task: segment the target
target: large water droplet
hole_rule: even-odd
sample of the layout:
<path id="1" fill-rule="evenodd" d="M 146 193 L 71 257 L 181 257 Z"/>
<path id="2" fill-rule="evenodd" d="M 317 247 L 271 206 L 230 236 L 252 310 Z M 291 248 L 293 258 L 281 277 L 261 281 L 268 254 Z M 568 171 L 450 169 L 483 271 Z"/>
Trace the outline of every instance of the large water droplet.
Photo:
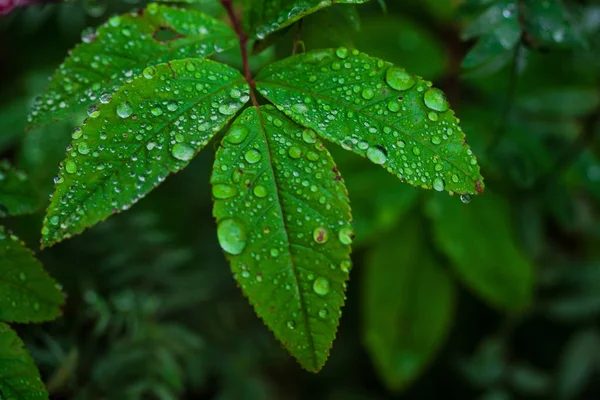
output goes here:
<path id="1" fill-rule="evenodd" d="M 254 187 L 253 192 L 257 197 L 262 198 L 266 196 L 267 194 L 267 190 L 264 186 L 260 185 L 258 185 Z"/>
<path id="2" fill-rule="evenodd" d="M 336 50 L 336 54 L 339 58 L 344 59 L 348 56 L 348 49 L 344 47 L 341 47 Z"/>
<path id="3" fill-rule="evenodd" d="M 234 187 L 224 184 L 215 184 L 212 188 L 212 192 L 214 197 L 218 199 L 225 199 L 230 198 L 236 195 L 238 190 Z"/>
<path id="4" fill-rule="evenodd" d="M 469 204 L 470 203 L 472 199 L 472 195 L 468 194 L 463 194 L 459 196 L 461 197 L 460 198 L 461 202 L 465 204 Z"/>
<path id="5" fill-rule="evenodd" d="M 218 225 L 217 230 L 218 241 L 223 250 L 232 255 L 238 255 L 242 253 L 246 245 L 246 241 L 247 239 L 245 229 L 241 222 L 232 218 L 222 220 Z"/>
<path id="6" fill-rule="evenodd" d="M 435 178 L 433 182 L 433 188 L 437 191 L 443 191 L 445 187 L 445 183 L 444 183 L 443 179 L 438 177 L 439 178 Z"/>
<path id="7" fill-rule="evenodd" d="M 414 76 L 403 69 L 395 67 L 390 67 L 386 73 L 385 79 L 387 84 L 394 89 L 402 91 L 407 90 L 411 88 L 415 85 L 416 81 Z"/>
<path id="8" fill-rule="evenodd" d="M 260 161 L 262 157 L 260 152 L 256 149 L 250 149 L 245 153 L 244 157 L 246 161 L 252 164 L 256 163 Z"/>
<path id="9" fill-rule="evenodd" d="M 177 143 L 173 146 L 172 151 L 172 155 L 177 159 L 183 161 L 188 161 L 192 159 L 194 155 L 194 150 L 190 147 L 184 144 L 180 143 Z"/>
<path id="10" fill-rule="evenodd" d="M 372 146 L 367 150 L 366 154 L 368 159 L 374 163 L 377 164 L 384 164 L 387 160 L 387 155 L 385 149 L 379 146 Z"/>
<path id="11" fill-rule="evenodd" d="M 77 170 L 77 164 L 72 160 L 67 160 L 65 164 L 65 170 L 69 173 L 75 173 Z"/>
<path id="12" fill-rule="evenodd" d="M 313 290 L 319 295 L 323 296 L 329 293 L 330 288 L 330 284 L 327 278 L 323 277 L 319 277 L 314 281 L 313 286 Z"/>
<path id="13" fill-rule="evenodd" d="M 361 95 L 365 100 L 369 100 L 373 98 L 375 93 L 372 88 L 366 88 L 362 91 Z"/>
<path id="14" fill-rule="evenodd" d="M 351 226 L 347 226 L 342 228 L 341 228 L 338 234 L 338 237 L 341 243 L 345 245 L 350 245 L 353 241 L 355 234 Z"/>
<path id="15" fill-rule="evenodd" d="M 290 148 L 288 153 L 291 158 L 296 159 L 300 158 L 302 155 L 302 150 L 299 148 L 295 146 L 290 147 Z"/>
<path id="16" fill-rule="evenodd" d="M 119 117 L 123 118 L 127 118 L 128 117 L 132 114 L 133 110 L 133 109 L 129 102 L 124 102 L 120 104 L 116 107 L 116 111 Z"/>
<path id="17" fill-rule="evenodd" d="M 226 136 L 227 141 L 233 144 L 238 144 L 244 141 L 248 135 L 249 131 L 247 127 L 240 125 L 235 125 L 230 129 Z"/>
<path id="18" fill-rule="evenodd" d="M 329 234 L 328 230 L 324 227 L 317 227 L 313 232 L 313 238 L 317 243 L 322 244 L 327 242 L 329 238 Z"/>
<path id="19" fill-rule="evenodd" d="M 426 106 L 434 111 L 443 112 L 447 111 L 449 108 L 449 103 L 447 99 L 445 94 L 439 89 L 435 88 L 431 88 L 425 92 L 424 97 L 424 101 Z"/>

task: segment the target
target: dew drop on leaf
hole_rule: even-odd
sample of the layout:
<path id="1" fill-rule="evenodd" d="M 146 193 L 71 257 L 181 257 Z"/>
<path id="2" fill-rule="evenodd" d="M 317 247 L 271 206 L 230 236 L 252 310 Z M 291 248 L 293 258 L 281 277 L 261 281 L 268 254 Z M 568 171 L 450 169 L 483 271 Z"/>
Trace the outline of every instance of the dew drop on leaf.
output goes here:
<path id="1" fill-rule="evenodd" d="M 151 110 L 152 115 L 157 116 L 159 116 L 163 114 L 163 110 L 160 107 L 156 106 L 158 107 L 153 107 Z"/>
<path id="2" fill-rule="evenodd" d="M 344 59 L 348 56 L 348 49 L 344 47 L 341 47 L 336 50 L 336 54 L 339 58 Z"/>
<path id="3" fill-rule="evenodd" d="M 459 196 L 461 197 L 460 198 L 461 202 L 465 204 L 469 204 L 471 202 L 472 196 L 469 194 L 463 194 Z"/>
<path id="4" fill-rule="evenodd" d="M 123 102 L 118 105 L 116 109 L 118 116 L 122 118 L 128 118 L 133 113 L 133 109 L 129 102 Z"/>
<path id="5" fill-rule="evenodd" d="M 326 309 L 323 309 L 319 310 L 318 314 L 320 318 L 325 319 L 328 315 L 328 311 Z"/>
<path id="6" fill-rule="evenodd" d="M 352 228 L 348 226 L 340 229 L 339 234 L 338 232 L 338 237 L 341 243 L 345 245 L 350 245 L 353 241 L 355 234 Z"/>
<path id="7" fill-rule="evenodd" d="M 242 253 L 246 245 L 247 238 L 245 229 L 241 222 L 233 218 L 227 218 L 218 223 L 217 234 L 219 243 L 223 250 L 232 255 L 238 255 Z"/>
<path id="8" fill-rule="evenodd" d="M 77 170 L 77 164 L 72 160 L 67 160 L 65 164 L 65 170 L 69 173 L 75 173 Z"/>
<path id="9" fill-rule="evenodd" d="M 249 131 L 248 128 L 242 125 L 236 125 L 231 128 L 227 134 L 226 138 L 228 142 L 234 144 L 238 144 L 244 141 L 248 135 Z"/>
<path id="10" fill-rule="evenodd" d="M 443 179 L 438 177 L 433 180 L 433 187 L 436 191 L 440 191 L 440 192 L 444 190 L 445 186 Z"/>
<path id="11" fill-rule="evenodd" d="M 402 91 L 407 90 L 413 87 L 416 82 L 416 78 L 405 70 L 401 68 L 394 67 L 390 67 L 386 72 L 385 78 L 386 82 L 391 88 Z"/>
<path id="12" fill-rule="evenodd" d="M 190 147 L 184 144 L 178 143 L 173 146 L 172 151 L 172 155 L 177 159 L 183 161 L 188 161 L 192 159 L 194 155 L 194 150 Z"/>
<path id="13" fill-rule="evenodd" d="M 234 187 L 224 184 L 215 184 L 212 188 L 212 192 L 214 197 L 218 199 L 225 199 L 230 198 L 236 195 L 237 195 L 237 189 Z"/>
<path id="14" fill-rule="evenodd" d="M 327 242 L 329 238 L 329 234 L 328 230 L 324 227 L 317 227 L 313 232 L 313 238 L 317 243 L 322 244 Z"/>
<path id="15" fill-rule="evenodd" d="M 368 159 L 374 163 L 377 164 L 384 164 L 387 160 L 387 156 L 385 151 L 382 147 L 378 146 L 373 146 L 368 149 L 366 153 Z"/>
<path id="16" fill-rule="evenodd" d="M 256 149 L 250 149 L 245 153 L 244 157 L 251 165 L 260 161 L 262 157 L 260 152 Z"/>
<path id="17" fill-rule="evenodd" d="M 296 324 L 295 322 L 290 320 L 291 321 L 288 321 L 286 325 L 287 325 L 288 328 L 292 330 L 296 328 Z"/>
<path id="18" fill-rule="evenodd" d="M 445 94 L 439 89 L 435 88 L 431 88 L 425 92 L 424 99 L 425 105 L 432 110 L 440 112 L 444 112 L 448 110 L 450 106 Z"/>
<path id="19" fill-rule="evenodd" d="M 295 146 L 290 147 L 290 148 L 288 153 L 291 158 L 296 159 L 300 158 L 302 154 L 302 153 L 301 149 Z"/>
<path id="20" fill-rule="evenodd" d="M 329 293 L 330 288 L 330 284 L 327 278 L 323 277 L 319 277 L 314 281 L 313 285 L 313 289 L 318 295 L 323 296 Z"/>
<path id="21" fill-rule="evenodd" d="M 346 260 L 341 263 L 340 267 L 343 272 L 347 273 L 351 270 L 352 266 L 352 262 L 350 260 Z"/>
<path id="22" fill-rule="evenodd" d="M 266 196 L 267 195 L 267 191 L 265 187 L 261 185 L 258 185 L 254 187 L 253 192 L 257 197 L 262 198 Z"/>
<path id="23" fill-rule="evenodd" d="M 373 89 L 369 88 L 366 88 L 362 91 L 361 95 L 365 100 L 369 100 L 373 98 L 375 93 L 374 93 Z"/>

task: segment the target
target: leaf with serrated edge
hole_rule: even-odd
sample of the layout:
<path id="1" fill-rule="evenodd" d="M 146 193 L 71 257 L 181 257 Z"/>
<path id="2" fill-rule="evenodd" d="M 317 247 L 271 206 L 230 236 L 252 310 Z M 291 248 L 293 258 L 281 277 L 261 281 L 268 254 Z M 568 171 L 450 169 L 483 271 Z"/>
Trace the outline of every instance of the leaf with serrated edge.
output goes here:
<path id="1" fill-rule="evenodd" d="M 438 196 L 431 198 L 427 204 L 427 213 L 433 221 L 433 234 L 440 248 L 449 258 L 460 279 L 477 294 L 492 305 L 502 310 L 521 311 L 530 305 L 533 293 L 534 277 L 533 266 L 515 240 L 515 235 L 510 223 L 511 218 L 509 205 L 500 197 L 489 193 L 467 205 L 446 197 Z"/>
<path id="2" fill-rule="evenodd" d="M 32 183 L 24 172 L 13 168 L 7 161 L 0 161 L 0 216 L 13 215 L 21 215 L 35 212 L 40 205 L 40 199 Z"/>
<path id="3" fill-rule="evenodd" d="M 69 56 L 55 73 L 46 92 L 38 99 L 28 119 L 28 126 L 34 127 L 64 119 L 92 104 L 107 100 L 111 93 L 123 83 L 140 74 L 145 67 L 176 59 L 192 57 L 202 57 L 234 47 L 237 42 L 234 32 L 224 24 L 212 17 L 193 10 L 180 9 L 162 5 L 150 4 L 146 9 L 136 13 L 113 17 L 95 31 L 83 35 L 84 42 L 73 49 Z"/>
<path id="4" fill-rule="evenodd" d="M 42 229 L 42 245 L 47 246 L 78 233 L 112 214 L 126 209 L 161 182 L 170 173 L 182 169 L 235 114 L 249 99 L 249 88 L 242 75 L 231 67 L 204 59 L 184 59 L 146 68 L 141 76 L 122 86 L 113 96 L 110 102 L 98 106 L 85 124 L 73 133 L 74 140 L 68 151 L 66 160 L 61 164 L 56 186 Z"/>
<path id="5" fill-rule="evenodd" d="M 47 274 L 40 263 L 29 249 L 13 235 L 0 225 L 0 294 L 0 321 L 25 323 L 47 321 L 55 318 L 60 315 L 60 309 L 64 301 L 63 297 L 55 282 Z"/>
<path id="6" fill-rule="evenodd" d="M 444 94 L 440 90 L 430 87 L 431 83 L 391 64 L 354 50 L 341 48 L 315 51 L 285 59 L 268 66 L 260 72 L 256 79 L 257 87 L 261 93 L 294 120 L 302 125 L 314 129 L 319 135 L 380 165 L 403 180 L 415 186 L 461 194 L 483 192 L 483 182 L 475 156 L 465 142 L 465 137 Z"/>
<path id="7" fill-rule="evenodd" d="M 41 400 L 48 399 L 48 394 L 37 369 L 31 357 L 28 353 L 22 341 L 12 329 L 4 323 L 0 322 L 0 398 L 5 399 L 14 399 Z"/>
<path id="8" fill-rule="evenodd" d="M 431 253 L 427 251 L 418 219 L 410 218 L 402 224 L 401 230 L 378 241 L 368 254 L 364 277 L 363 310 L 365 345 L 381 378 L 391 391 L 400 391 L 406 389 L 418 376 L 432 359 L 443 341 L 451 325 L 455 298 L 454 286 L 449 276 L 436 262 Z"/>
<path id="9" fill-rule="evenodd" d="M 328 7 L 334 4 L 358 4 L 366 2 L 370 0 L 251 0 L 246 8 L 246 26 L 252 37 L 263 39 L 268 35 L 278 30 L 286 27 L 298 20 L 323 8 Z"/>
<path id="10" fill-rule="evenodd" d="M 219 242 L 228 255 L 235 278 L 257 313 L 288 350 L 307 370 L 318 371 L 325 363 L 334 339 L 344 301 L 344 289 L 351 265 L 349 257 L 353 232 L 350 224 L 351 218 L 346 189 L 331 156 L 312 130 L 299 126 L 269 104 L 261 108 L 260 115 L 254 107 L 247 109 L 234 123 L 224 138 L 217 153 L 211 180 Z"/>

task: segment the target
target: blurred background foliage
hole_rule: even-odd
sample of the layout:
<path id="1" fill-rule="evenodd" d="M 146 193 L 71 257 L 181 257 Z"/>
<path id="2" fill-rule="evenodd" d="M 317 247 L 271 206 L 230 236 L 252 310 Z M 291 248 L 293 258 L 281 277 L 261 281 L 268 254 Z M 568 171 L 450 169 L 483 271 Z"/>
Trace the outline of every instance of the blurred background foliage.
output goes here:
<path id="1" fill-rule="evenodd" d="M 41 325 L 16 326 L 36 362 L 53 399 L 422 399 L 445 398 L 498 400 L 519 399 L 600 399 L 600 218 L 600 2 L 592 0 L 380 0 L 360 6 L 337 5 L 305 18 L 303 22 L 254 45 L 253 69 L 292 52 L 307 49 L 346 45 L 385 59 L 433 81 L 447 93 L 483 169 L 487 187 L 485 195 L 460 199 L 408 187 L 380 168 L 330 145 L 349 189 L 357 234 L 353 257 L 354 266 L 338 336 L 325 369 L 316 375 L 302 371 L 257 318 L 236 286 L 218 244 L 211 209 L 209 178 L 214 152 L 204 150 L 183 172 L 176 174 L 127 212 L 37 255 L 68 296 L 63 318 Z M 143 5 L 134 0 L 81 0 L 22 8 L 0 18 L 0 157 L 16 166 L 39 196 L 36 214 L 1 219 L 4 224 L 37 250 L 43 212 L 57 170 L 78 119 L 24 133 L 25 118 L 34 97 L 44 90 L 48 78 L 87 27 L 101 24 L 107 17 Z M 189 6 L 224 19 L 217 0 L 194 0 Z M 238 50 L 217 56 L 220 60 L 240 65 Z"/>

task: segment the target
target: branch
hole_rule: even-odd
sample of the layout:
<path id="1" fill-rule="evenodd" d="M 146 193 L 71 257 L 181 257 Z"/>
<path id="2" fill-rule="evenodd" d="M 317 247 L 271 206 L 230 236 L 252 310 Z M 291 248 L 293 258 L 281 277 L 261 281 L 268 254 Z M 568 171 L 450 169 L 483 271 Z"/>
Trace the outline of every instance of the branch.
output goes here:
<path id="1" fill-rule="evenodd" d="M 244 73 L 245 78 L 250 87 L 250 94 L 253 105 L 258 108 L 259 106 L 255 93 L 255 84 L 250 69 L 247 47 L 248 39 L 249 39 L 248 35 L 244 32 L 241 19 L 237 16 L 233 7 L 233 0 L 220 0 L 221 5 L 225 8 L 234 30 L 239 40 Z"/>

